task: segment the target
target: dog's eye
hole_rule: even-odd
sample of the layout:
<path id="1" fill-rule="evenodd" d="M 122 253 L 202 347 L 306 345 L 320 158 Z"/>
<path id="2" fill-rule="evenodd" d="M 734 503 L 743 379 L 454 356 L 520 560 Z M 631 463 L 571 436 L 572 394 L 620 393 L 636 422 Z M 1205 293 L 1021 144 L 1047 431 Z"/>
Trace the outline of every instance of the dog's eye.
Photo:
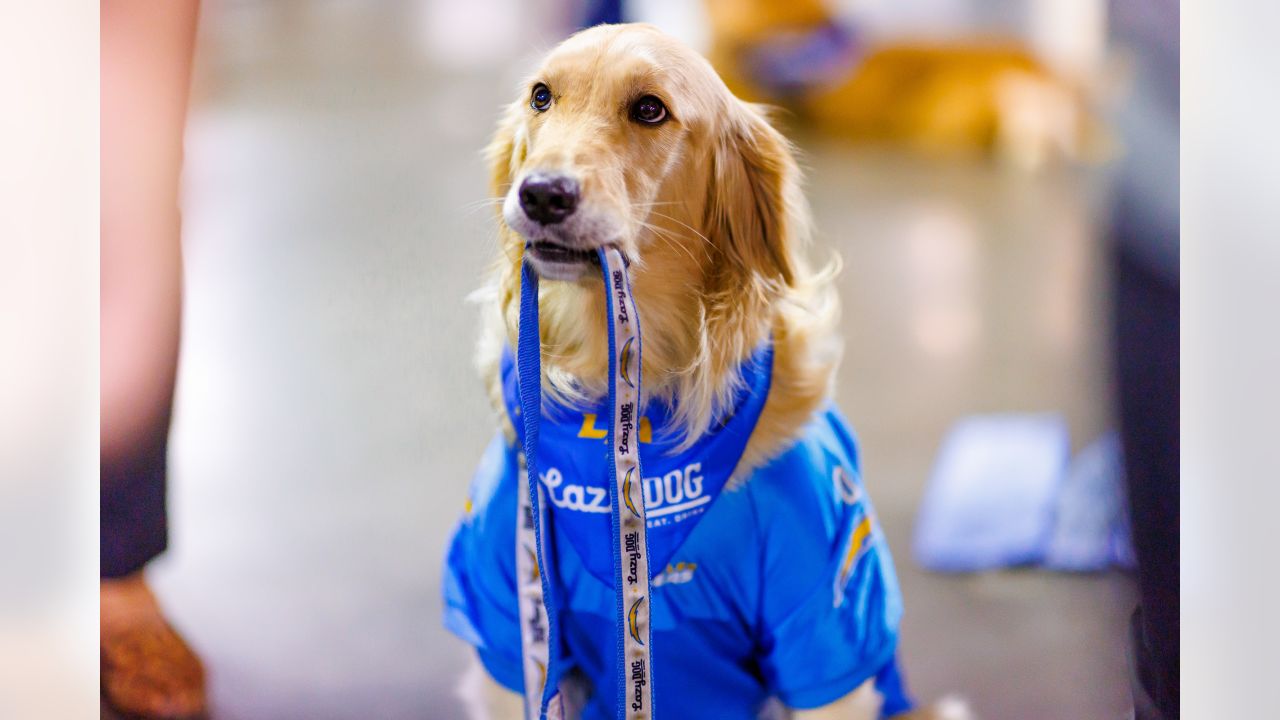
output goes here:
<path id="1" fill-rule="evenodd" d="M 661 100 L 650 95 L 639 98 L 631 107 L 631 116 L 636 121 L 648 124 L 658 124 L 664 121 L 668 116 L 667 109 Z"/>
<path id="2" fill-rule="evenodd" d="M 536 111 L 542 112 L 548 109 L 552 102 L 552 93 L 546 85 L 540 83 L 534 87 L 531 98 L 530 105 Z"/>

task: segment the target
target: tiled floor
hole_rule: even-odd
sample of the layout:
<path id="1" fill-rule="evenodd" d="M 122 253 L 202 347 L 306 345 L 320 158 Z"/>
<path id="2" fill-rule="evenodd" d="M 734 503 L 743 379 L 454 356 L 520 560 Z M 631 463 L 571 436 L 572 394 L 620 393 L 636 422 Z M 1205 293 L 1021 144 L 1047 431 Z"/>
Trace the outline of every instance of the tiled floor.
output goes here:
<path id="1" fill-rule="evenodd" d="M 209 664 L 218 720 L 460 718 L 452 687 L 468 651 L 440 627 L 439 563 L 472 468 L 492 428 L 470 361 L 476 312 L 464 302 L 493 247 L 479 150 L 507 93 L 506 70 L 446 70 L 421 50 L 422 14 L 411 5 L 207 3 L 188 141 L 186 224 L 187 295 L 185 335 L 173 449 L 173 549 L 152 568 L 162 598 Z M 960 578 L 930 576 L 913 566 L 909 543 L 914 511 L 940 438 L 951 422 L 970 412 L 1057 410 L 1067 415 L 1078 447 L 1106 428 L 1103 278 L 1091 178 L 1071 170 L 1029 175 L 971 162 L 934 162 L 802 137 L 821 240 L 843 254 L 843 330 L 848 342 L 837 398 L 860 432 L 868 482 L 896 552 L 907 604 L 903 641 L 906 667 L 920 696 L 961 691 L 988 720 L 1119 719 L 1125 710 L 1124 629 L 1131 591 L 1121 575 L 1070 577 L 1028 570 Z"/>

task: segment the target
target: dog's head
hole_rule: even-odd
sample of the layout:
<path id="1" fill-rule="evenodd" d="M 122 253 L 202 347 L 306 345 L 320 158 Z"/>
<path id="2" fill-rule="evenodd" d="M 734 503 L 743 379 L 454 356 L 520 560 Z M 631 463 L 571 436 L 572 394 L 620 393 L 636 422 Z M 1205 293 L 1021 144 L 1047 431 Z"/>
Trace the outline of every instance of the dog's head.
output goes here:
<path id="1" fill-rule="evenodd" d="M 762 108 L 736 99 L 703 57 L 649 25 L 600 26 L 576 34 L 552 51 L 519 91 L 503 117 L 488 152 L 494 192 L 502 198 L 501 229 L 504 257 L 493 282 L 508 344 L 514 340 L 519 265 L 526 257 L 543 280 L 541 297 L 544 356 L 550 391 L 592 395 L 603 392 L 608 353 L 597 248 L 613 244 L 629 258 L 643 328 L 645 392 L 679 399 L 678 419 L 694 434 L 705 427 L 728 392 L 736 365 L 773 331 L 783 298 L 799 306 L 817 283 L 801 261 L 801 245 L 808 234 L 808 213 L 799 186 L 799 173 L 788 141 L 770 125 Z"/>
<path id="2" fill-rule="evenodd" d="M 662 253 L 685 259 L 691 280 L 715 264 L 785 283 L 793 281 L 795 235 L 802 230 L 796 169 L 787 141 L 770 125 L 758 108 L 735 99 L 703 57 L 648 25 L 601 26 L 576 34 L 556 48 L 530 78 L 505 117 L 490 151 L 495 189 L 503 195 L 502 217 L 543 279 L 575 281 L 598 274 L 591 264 L 600 245 L 614 244 L 642 267 Z"/>

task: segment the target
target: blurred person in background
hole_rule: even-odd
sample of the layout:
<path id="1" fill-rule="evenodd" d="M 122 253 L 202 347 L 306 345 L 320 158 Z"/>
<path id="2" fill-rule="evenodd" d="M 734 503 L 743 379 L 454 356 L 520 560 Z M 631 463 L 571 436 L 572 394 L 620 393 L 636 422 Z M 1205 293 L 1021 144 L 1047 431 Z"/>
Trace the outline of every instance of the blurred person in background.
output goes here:
<path id="1" fill-rule="evenodd" d="M 1137 720 L 1173 720 L 1179 717 L 1180 587 L 1179 323 L 1180 319 L 1179 124 L 1180 92 L 1179 50 L 1180 10 L 1176 0 L 1113 0 L 1111 17 L 1115 43 L 1131 53 L 1132 87 L 1114 122 L 1125 148 L 1118 170 L 1117 198 L 1112 221 L 1114 288 L 1115 371 L 1133 540 L 1138 562 L 1139 602 L 1131 621 L 1131 683 Z"/>
<path id="2" fill-rule="evenodd" d="M 198 658 L 167 622 L 144 577 L 144 566 L 167 548 L 166 457 L 178 353 L 181 306 L 181 263 L 178 194 L 185 118 L 198 6 L 194 0 L 103 0 L 101 11 L 101 549 L 100 561 L 101 688 L 105 704 L 123 715 L 146 718 L 192 718 L 205 714 L 204 671 Z"/>

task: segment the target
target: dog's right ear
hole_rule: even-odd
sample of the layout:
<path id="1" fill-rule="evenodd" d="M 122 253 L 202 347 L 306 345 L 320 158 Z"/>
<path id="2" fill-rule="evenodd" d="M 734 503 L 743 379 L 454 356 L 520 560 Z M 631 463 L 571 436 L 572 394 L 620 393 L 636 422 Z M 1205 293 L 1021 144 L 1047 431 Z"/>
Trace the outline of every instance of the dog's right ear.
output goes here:
<path id="1" fill-rule="evenodd" d="M 710 192 L 704 226 L 723 253 L 729 266 L 743 277 L 760 277 L 786 285 L 795 282 L 798 266 L 798 248 L 808 234 L 808 210 L 799 187 L 799 173 L 790 143 L 769 122 L 764 108 L 740 102 L 731 113 L 713 147 Z"/>
<path id="2" fill-rule="evenodd" d="M 493 137 L 484 152 L 490 174 L 490 189 L 494 197 L 501 198 L 505 196 L 519 168 L 523 163 L 527 148 L 521 131 L 524 103 L 518 101 L 509 106 L 503 113 Z"/>

